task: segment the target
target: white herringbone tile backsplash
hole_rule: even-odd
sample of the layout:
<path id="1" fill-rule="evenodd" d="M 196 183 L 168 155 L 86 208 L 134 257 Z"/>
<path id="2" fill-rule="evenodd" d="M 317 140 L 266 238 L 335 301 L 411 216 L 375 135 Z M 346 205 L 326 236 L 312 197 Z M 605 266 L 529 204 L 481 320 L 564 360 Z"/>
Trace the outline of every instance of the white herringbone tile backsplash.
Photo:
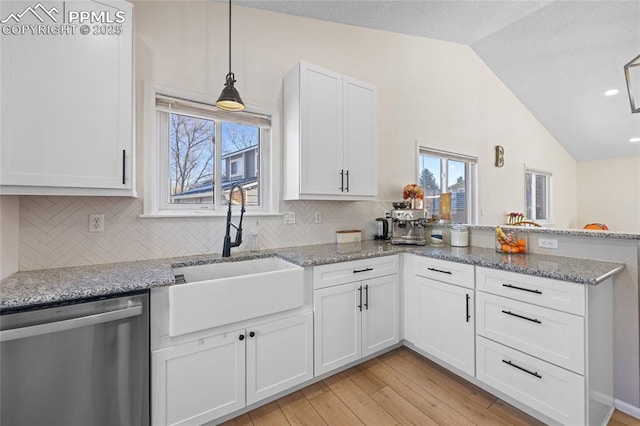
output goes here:
<path id="1" fill-rule="evenodd" d="M 225 217 L 171 218 L 139 218 L 142 211 L 142 200 L 116 197 L 66 197 L 22 196 L 20 200 L 19 239 L 19 270 L 28 270 L 163 258 L 221 252 L 225 228 Z M 371 239 L 375 230 L 374 218 L 382 216 L 390 202 L 291 201 L 282 203 L 280 211 L 295 211 L 296 224 L 284 226 L 282 216 L 256 217 L 246 216 L 243 224 L 245 241 L 239 250 L 251 250 L 250 234 L 257 234 L 260 249 L 335 242 L 335 231 L 342 229 L 362 229 L 364 239 Z M 88 228 L 89 214 L 105 214 L 105 230 L 101 233 L 89 233 Z M 321 224 L 314 223 L 314 212 L 321 212 Z"/>

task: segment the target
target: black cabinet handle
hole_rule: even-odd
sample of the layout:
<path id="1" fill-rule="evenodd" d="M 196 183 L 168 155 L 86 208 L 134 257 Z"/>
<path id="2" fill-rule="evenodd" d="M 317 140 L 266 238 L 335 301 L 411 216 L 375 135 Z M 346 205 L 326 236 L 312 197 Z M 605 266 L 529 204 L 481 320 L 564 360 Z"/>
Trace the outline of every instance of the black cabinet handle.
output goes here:
<path id="1" fill-rule="evenodd" d="M 346 192 L 349 192 L 349 170 L 347 170 L 345 174 L 346 174 Z"/>
<path id="2" fill-rule="evenodd" d="M 344 169 L 341 169 L 340 173 L 341 177 L 341 184 L 340 188 L 341 192 L 344 192 Z"/>
<path id="3" fill-rule="evenodd" d="M 122 184 L 125 185 L 126 177 L 126 150 L 123 150 L 122 153 Z"/>
<path id="4" fill-rule="evenodd" d="M 539 324 L 541 324 L 541 321 L 537 319 L 530 318 L 525 316 L 514 313 L 510 311 L 502 310 L 502 313 L 519 318 L 524 319 L 528 321 L 533 322 Z"/>
<path id="5" fill-rule="evenodd" d="M 470 308 L 469 310 L 470 295 L 468 294 L 466 294 L 466 322 L 469 322 L 470 318 Z"/>
<path id="6" fill-rule="evenodd" d="M 538 372 L 534 372 L 522 367 L 515 364 L 508 360 L 503 359 L 502 362 L 510 366 L 527 373 L 537 378 L 542 379 L 542 377 Z"/>
<path id="7" fill-rule="evenodd" d="M 238 338 L 239 338 L 240 342 L 241 341 L 245 339 L 245 335 L 244 334 L 240 334 Z"/>
<path id="8" fill-rule="evenodd" d="M 426 268 L 431 271 L 447 274 L 451 275 L 452 273 L 451 271 L 447 271 L 434 268 L 430 267 Z"/>
<path id="9" fill-rule="evenodd" d="M 369 306 L 368 295 L 368 285 L 365 285 L 365 301 L 364 305 L 366 310 L 368 310 Z"/>
<path id="10" fill-rule="evenodd" d="M 359 286 L 358 290 L 359 292 L 359 303 L 358 307 L 361 312 L 362 310 L 362 286 Z"/>
<path id="11" fill-rule="evenodd" d="M 256 332 L 252 331 L 249 333 L 249 337 L 253 338 L 254 336 L 255 338 L 255 333 Z"/>
<path id="12" fill-rule="evenodd" d="M 536 289 L 529 289 L 517 286 L 510 284 L 502 284 L 503 287 L 524 291 L 537 294 L 542 294 L 542 292 Z"/>
<path id="13" fill-rule="evenodd" d="M 359 273 L 373 271 L 373 268 L 364 268 L 366 269 L 357 270 L 353 270 L 353 273 Z"/>

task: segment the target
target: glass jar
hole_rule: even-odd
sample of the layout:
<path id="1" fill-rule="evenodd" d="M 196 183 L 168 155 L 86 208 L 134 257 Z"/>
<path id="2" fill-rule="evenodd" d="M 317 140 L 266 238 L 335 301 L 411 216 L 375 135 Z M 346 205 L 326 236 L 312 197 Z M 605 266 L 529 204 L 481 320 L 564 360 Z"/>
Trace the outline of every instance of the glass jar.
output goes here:
<path id="1" fill-rule="evenodd" d="M 497 252 L 513 254 L 523 254 L 527 252 L 528 247 L 527 234 L 510 229 L 503 229 L 500 227 L 496 227 L 496 250 Z"/>

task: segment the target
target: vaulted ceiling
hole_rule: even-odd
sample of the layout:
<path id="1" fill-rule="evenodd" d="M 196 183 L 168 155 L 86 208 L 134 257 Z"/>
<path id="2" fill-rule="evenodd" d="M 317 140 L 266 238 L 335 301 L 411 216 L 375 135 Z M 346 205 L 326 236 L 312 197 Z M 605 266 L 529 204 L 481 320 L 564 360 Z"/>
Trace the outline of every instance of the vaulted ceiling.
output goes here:
<path id="1" fill-rule="evenodd" d="M 235 4 L 322 20 L 468 44 L 577 161 L 582 161 L 633 155 L 640 155 L 640 142 L 632 143 L 630 138 L 640 138 L 640 114 L 631 114 L 623 69 L 624 65 L 640 54 L 640 0 L 590 1 L 504 1 L 356 0 L 329 1 L 325 0 L 239 0 Z M 619 90 L 615 96 L 605 96 L 605 90 Z"/>

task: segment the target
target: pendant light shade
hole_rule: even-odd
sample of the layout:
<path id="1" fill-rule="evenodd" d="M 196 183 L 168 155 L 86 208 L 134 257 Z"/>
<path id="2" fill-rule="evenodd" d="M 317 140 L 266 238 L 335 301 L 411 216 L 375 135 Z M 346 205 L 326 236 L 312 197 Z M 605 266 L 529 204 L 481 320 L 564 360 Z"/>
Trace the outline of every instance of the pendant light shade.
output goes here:
<path id="1" fill-rule="evenodd" d="M 223 110 L 230 111 L 242 111 L 245 107 L 239 93 L 235 87 L 235 76 L 231 69 L 231 0 L 229 0 L 229 71 L 226 77 L 225 85 L 216 103 L 217 107 Z"/>
<path id="2" fill-rule="evenodd" d="M 216 106 L 221 109 L 229 111 L 240 111 L 245 108 L 244 104 L 237 89 L 233 86 L 236 81 L 233 72 L 229 72 L 226 77 L 226 81 L 225 86 L 222 91 L 216 103 Z"/>

